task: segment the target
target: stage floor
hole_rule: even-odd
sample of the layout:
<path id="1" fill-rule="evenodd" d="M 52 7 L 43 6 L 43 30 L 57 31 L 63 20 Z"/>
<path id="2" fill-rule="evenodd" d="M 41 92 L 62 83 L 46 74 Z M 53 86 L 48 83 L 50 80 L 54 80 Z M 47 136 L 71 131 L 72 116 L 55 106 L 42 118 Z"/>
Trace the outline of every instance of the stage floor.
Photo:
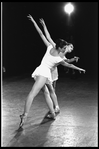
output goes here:
<path id="1" fill-rule="evenodd" d="M 32 87 L 34 80 L 30 78 L 26 78 L 22 79 L 15 78 L 11 80 L 4 80 L 2 90 L 3 94 L 2 105 L 2 139 L 1 137 L 3 147 L 97 147 L 98 145 L 98 93 L 97 82 L 92 82 L 86 79 L 80 78 L 72 79 L 68 78 L 64 79 L 65 78 L 60 78 L 57 82 L 56 92 L 58 99 L 61 111 L 59 115 L 57 115 L 56 120 L 52 121 L 45 118 L 46 113 L 48 112 L 48 108 L 45 102 L 45 100 L 42 92 L 39 93 L 34 100 L 32 105 L 26 122 L 22 129 L 18 129 L 19 123 L 20 123 L 20 119 L 19 115 L 22 114 L 26 98 L 28 94 Z"/>

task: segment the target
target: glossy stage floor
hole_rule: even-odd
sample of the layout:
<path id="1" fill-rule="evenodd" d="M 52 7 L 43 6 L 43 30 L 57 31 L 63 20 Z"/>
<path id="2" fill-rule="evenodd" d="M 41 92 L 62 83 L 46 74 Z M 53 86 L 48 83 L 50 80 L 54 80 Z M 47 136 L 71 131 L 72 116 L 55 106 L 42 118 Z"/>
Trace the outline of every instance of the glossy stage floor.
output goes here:
<path id="1" fill-rule="evenodd" d="M 48 111 L 48 107 L 47 106 L 42 92 L 39 93 L 34 100 L 32 105 L 26 122 L 22 129 L 18 129 L 20 121 L 19 115 L 22 114 L 26 98 L 34 82 L 34 80 L 30 78 L 26 78 L 22 79 L 15 78 L 10 80 L 3 80 L 3 84 L 2 115 L 2 137 L 1 139 L 3 147 L 97 147 L 98 145 L 98 96 L 98 92 L 97 83 L 89 80 L 82 77 L 80 78 L 73 79 L 66 77 L 68 78 L 60 78 L 57 82 L 56 92 L 58 99 L 61 111 L 59 115 L 57 115 L 56 120 L 52 121 L 53 120 L 48 120 L 45 116 Z"/>

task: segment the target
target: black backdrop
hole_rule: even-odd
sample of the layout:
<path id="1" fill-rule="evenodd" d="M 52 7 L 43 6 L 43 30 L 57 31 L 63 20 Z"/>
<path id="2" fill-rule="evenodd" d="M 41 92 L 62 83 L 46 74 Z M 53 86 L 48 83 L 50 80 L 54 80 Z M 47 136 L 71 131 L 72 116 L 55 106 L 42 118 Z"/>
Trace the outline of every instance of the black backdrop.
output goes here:
<path id="1" fill-rule="evenodd" d="M 75 9 L 74 13 L 70 16 L 70 20 L 67 19 L 69 19 L 66 13 L 64 12 L 63 7 L 65 4 L 65 2 L 3 2 L 2 5 L 3 10 L 2 17 L 3 20 L 2 25 L 3 44 L 2 49 L 2 65 L 6 68 L 6 73 L 5 71 L 6 76 L 14 76 L 21 75 L 27 73 L 31 74 L 35 68 L 39 65 L 44 54 L 46 50 L 46 47 L 37 32 L 32 23 L 27 17 L 28 14 L 31 14 L 34 18 L 38 24 L 41 29 L 44 30 L 39 22 L 39 18 L 43 18 L 44 19 L 53 40 L 55 40 L 58 38 L 62 38 L 74 44 L 74 50 L 71 54 L 67 54 L 67 58 L 70 58 L 76 55 L 80 57 L 79 61 L 76 65 L 85 69 L 86 69 L 86 75 L 89 76 L 93 77 L 93 78 L 97 76 L 98 64 L 98 3 L 96 2 L 74 2 Z M 64 73 L 64 69 L 63 66 L 59 66 L 60 74 Z"/>

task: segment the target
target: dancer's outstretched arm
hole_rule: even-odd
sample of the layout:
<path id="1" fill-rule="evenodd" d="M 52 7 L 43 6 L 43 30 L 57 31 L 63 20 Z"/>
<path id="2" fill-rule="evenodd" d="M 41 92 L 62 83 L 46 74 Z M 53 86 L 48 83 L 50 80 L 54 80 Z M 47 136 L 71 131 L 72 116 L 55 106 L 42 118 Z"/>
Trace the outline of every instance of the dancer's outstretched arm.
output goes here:
<path id="1" fill-rule="evenodd" d="M 79 58 L 79 57 L 74 56 L 76 57 L 69 59 L 64 60 L 69 63 L 76 61 L 77 63 Z"/>
<path id="2" fill-rule="evenodd" d="M 76 66 L 72 64 L 70 64 L 64 61 L 63 61 L 59 64 L 61 64 L 66 67 L 67 67 L 78 70 L 81 72 L 82 70 L 85 74 L 85 70 Z"/>
<path id="3" fill-rule="evenodd" d="M 46 25 L 43 19 L 40 19 L 40 23 L 42 24 L 46 37 L 51 44 L 55 47 L 56 44 L 55 43 L 52 39 Z"/>
<path id="4" fill-rule="evenodd" d="M 37 31 L 42 39 L 46 46 L 49 46 L 50 44 L 46 38 L 41 30 L 31 15 L 29 14 L 27 17 L 32 21 Z"/>

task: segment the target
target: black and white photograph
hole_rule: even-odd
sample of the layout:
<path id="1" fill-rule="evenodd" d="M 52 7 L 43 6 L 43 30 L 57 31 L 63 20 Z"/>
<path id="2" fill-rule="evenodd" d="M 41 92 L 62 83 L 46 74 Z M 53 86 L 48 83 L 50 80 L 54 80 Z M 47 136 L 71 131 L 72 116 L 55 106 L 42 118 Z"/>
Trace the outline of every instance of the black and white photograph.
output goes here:
<path id="1" fill-rule="evenodd" d="M 98 147 L 98 2 L 41 2 L 1 2 L 1 147 Z"/>

